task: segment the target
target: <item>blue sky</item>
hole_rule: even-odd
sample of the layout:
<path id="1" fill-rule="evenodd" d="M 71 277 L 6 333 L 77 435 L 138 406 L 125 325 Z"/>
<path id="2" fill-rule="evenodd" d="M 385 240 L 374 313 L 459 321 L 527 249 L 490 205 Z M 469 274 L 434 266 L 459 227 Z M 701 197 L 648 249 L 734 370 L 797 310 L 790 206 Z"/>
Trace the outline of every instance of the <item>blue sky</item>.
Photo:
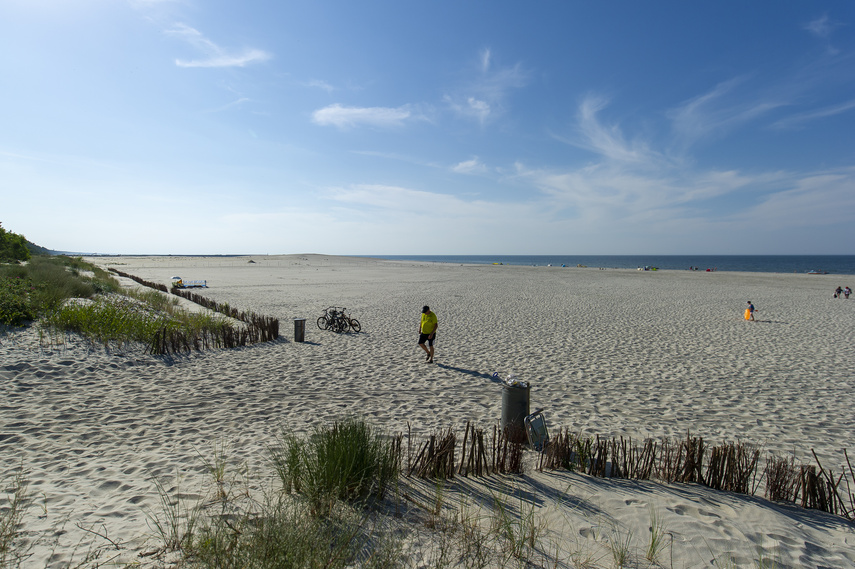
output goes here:
<path id="1" fill-rule="evenodd" d="M 0 223 L 43 246 L 68 251 L 135 254 L 325 253 L 330 254 L 852 254 L 855 235 L 855 4 L 848 2 L 661 2 L 615 1 L 475 2 L 180 0 L 2 0 L 0 8 Z"/>

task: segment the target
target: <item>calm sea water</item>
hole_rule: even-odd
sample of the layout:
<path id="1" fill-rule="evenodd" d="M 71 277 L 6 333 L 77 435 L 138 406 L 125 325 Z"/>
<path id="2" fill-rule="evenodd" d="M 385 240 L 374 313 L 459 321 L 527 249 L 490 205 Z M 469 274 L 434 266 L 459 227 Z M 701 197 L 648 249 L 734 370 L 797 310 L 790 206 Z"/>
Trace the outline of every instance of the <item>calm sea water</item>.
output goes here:
<path id="1" fill-rule="evenodd" d="M 463 264 L 488 264 L 499 263 L 513 265 L 546 266 L 550 265 L 559 267 L 563 265 L 574 267 L 579 264 L 590 267 L 621 268 L 656 267 L 661 270 L 687 270 L 691 267 L 696 267 L 700 270 L 713 269 L 724 271 L 776 273 L 805 273 L 812 270 L 826 271 L 831 274 L 855 275 L 855 255 L 836 255 L 826 256 L 804 255 L 775 255 L 723 256 L 701 255 L 690 256 L 646 255 L 623 256 L 559 255 L 539 255 L 533 256 L 503 255 L 374 255 L 371 257 L 393 260 L 406 260 Z"/>

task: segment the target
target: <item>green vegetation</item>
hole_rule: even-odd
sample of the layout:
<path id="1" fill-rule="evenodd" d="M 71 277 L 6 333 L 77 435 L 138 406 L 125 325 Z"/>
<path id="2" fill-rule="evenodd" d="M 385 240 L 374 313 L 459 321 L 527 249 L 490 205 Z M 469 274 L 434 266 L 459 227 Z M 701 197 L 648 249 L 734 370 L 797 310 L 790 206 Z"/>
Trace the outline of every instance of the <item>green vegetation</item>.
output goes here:
<path id="1" fill-rule="evenodd" d="M 171 493 L 163 481 L 155 480 L 161 503 L 160 511 L 149 515 L 150 524 L 160 538 L 164 550 L 179 551 L 188 566 L 204 568 L 255 568 L 259 569 L 319 567 L 334 569 L 354 568 L 379 569 L 402 567 L 401 544 L 388 532 L 372 523 L 371 506 L 399 476 L 398 454 L 400 447 L 385 439 L 361 420 L 349 419 L 329 427 L 316 429 L 307 440 L 283 433 L 281 444 L 270 451 L 272 462 L 282 483 L 281 490 L 259 501 L 253 498 L 245 479 L 230 475 L 224 447 L 215 445 L 212 460 L 203 460 L 214 482 L 211 495 L 188 505 L 183 504 L 180 484 L 174 483 Z"/>
<path id="2" fill-rule="evenodd" d="M 306 497 L 313 512 L 324 516 L 332 511 L 337 501 L 360 502 L 370 498 L 381 499 L 390 485 L 397 480 L 400 468 L 399 449 L 392 440 L 381 436 L 363 421 L 351 418 L 327 428 L 318 429 L 307 441 L 289 433 L 283 433 L 283 445 L 270 450 L 274 465 L 285 490 L 294 490 Z"/>
<path id="3" fill-rule="evenodd" d="M 27 264 L 0 265 L 0 324 L 19 326 L 37 319 L 42 330 L 49 335 L 55 332 L 74 332 L 82 335 L 94 343 L 121 345 L 134 342 L 150 345 L 157 334 L 176 334 L 188 339 L 206 338 L 205 345 L 217 343 L 207 339 L 223 337 L 230 325 L 225 317 L 208 312 L 192 313 L 178 308 L 178 298 L 152 290 L 122 290 L 117 281 L 105 271 L 78 258 L 57 257 L 34 257 Z"/>
<path id="4" fill-rule="evenodd" d="M 0 263 L 16 262 L 29 260 L 31 256 L 30 250 L 27 245 L 27 241 L 24 236 L 9 232 L 2 228 L 2 224 L 0 224 Z"/>
<path id="5" fill-rule="evenodd" d="M 19 536 L 21 523 L 28 506 L 28 482 L 21 468 L 16 473 L 13 480 L 3 482 L 9 482 L 5 498 L 0 504 L 0 567 L 10 566 L 20 558 L 20 552 L 15 549 L 15 539 Z"/>
<path id="6" fill-rule="evenodd" d="M 23 265 L 0 265 L 0 324 L 19 325 L 36 319 L 58 309 L 68 298 L 89 298 L 99 292 L 108 292 L 118 290 L 118 283 L 103 271 L 78 259 L 63 257 L 35 257 Z M 88 276 L 84 276 L 85 270 Z"/>
<path id="7" fill-rule="evenodd" d="M 176 329 L 179 324 L 164 314 L 151 309 L 145 305 L 123 296 L 110 296 L 83 303 L 71 302 L 45 316 L 42 324 L 51 330 L 72 331 L 79 333 L 93 342 L 105 344 L 134 342 L 147 343 L 160 329 Z"/>

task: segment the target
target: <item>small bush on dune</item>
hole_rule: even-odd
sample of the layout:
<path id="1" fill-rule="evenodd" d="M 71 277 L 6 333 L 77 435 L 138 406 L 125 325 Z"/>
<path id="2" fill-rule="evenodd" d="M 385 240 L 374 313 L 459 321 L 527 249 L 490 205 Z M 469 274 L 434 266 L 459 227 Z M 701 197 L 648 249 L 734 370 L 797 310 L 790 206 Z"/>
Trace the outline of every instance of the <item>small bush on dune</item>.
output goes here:
<path id="1" fill-rule="evenodd" d="M 284 434 L 281 446 L 271 450 L 273 463 L 286 491 L 295 490 L 307 498 L 315 514 L 323 515 L 331 511 L 336 501 L 358 502 L 372 498 L 381 499 L 389 486 L 397 478 L 399 471 L 399 458 L 393 441 L 386 439 L 376 432 L 364 420 L 348 419 L 327 428 L 318 428 L 305 442 L 291 434 Z"/>
<path id="2" fill-rule="evenodd" d="M 33 296 L 37 291 L 30 280 L 19 277 L 0 278 L 0 324 L 16 326 L 20 325 L 27 321 L 35 319 L 37 314 Z"/>

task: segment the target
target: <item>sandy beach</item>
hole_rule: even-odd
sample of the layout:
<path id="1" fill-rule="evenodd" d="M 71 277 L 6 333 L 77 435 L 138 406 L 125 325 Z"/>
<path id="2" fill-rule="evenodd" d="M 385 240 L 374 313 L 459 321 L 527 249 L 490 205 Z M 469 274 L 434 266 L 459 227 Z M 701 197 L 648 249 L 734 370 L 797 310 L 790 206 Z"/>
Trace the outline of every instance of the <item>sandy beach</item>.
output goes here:
<path id="1" fill-rule="evenodd" d="M 94 347 L 72 336 L 61 345 L 45 346 L 34 329 L 0 333 L 0 475 L 5 482 L 21 466 L 36 497 L 24 531 L 34 547 L 25 567 L 66 567 L 94 547 L 114 563 L 156 563 L 139 555 L 154 549 L 146 516 L 160 501 L 151 477 L 177 478 L 187 494 L 199 492 L 207 477 L 202 459 L 218 444 L 227 448 L 229 459 L 270 481 L 266 450 L 283 428 L 300 433 L 355 413 L 386 430 L 424 436 L 440 428 L 462 429 L 468 421 L 491 428 L 501 416 L 501 387 L 491 375 L 495 372 L 531 381 L 531 408 L 543 408 L 551 432 L 562 428 L 592 436 L 646 438 L 701 436 L 710 442 L 743 441 L 800 462 L 813 462 L 812 449 L 827 468 L 841 472 L 844 448 L 855 454 L 855 300 L 832 299 L 834 287 L 855 284 L 854 276 L 427 264 L 317 255 L 239 257 L 97 257 L 88 261 L 168 285 L 172 276 L 208 281 L 200 295 L 280 320 L 282 336 L 277 342 L 159 359 L 135 349 Z M 653 509 L 674 537 L 668 567 L 715 567 L 716 557 L 731 555 L 735 566 L 755 566 L 758 558 L 774 560 L 778 567 L 855 567 L 855 527 L 843 518 L 762 500 L 696 486 L 596 479 L 573 473 L 530 472 L 521 478 L 490 483 L 532 493 L 558 544 L 592 552 L 591 567 L 615 566 L 601 551 L 602 527 L 619 528 L 643 549 Z M 328 305 L 344 306 L 363 326 L 360 334 L 336 334 L 319 330 L 314 321 Z M 439 317 L 435 364 L 427 364 L 416 343 L 420 308 L 427 303 Z M 294 342 L 294 318 L 307 318 L 305 342 Z M 758 309 L 756 322 L 746 322 L 741 315 L 749 299 Z M 460 495 L 479 483 L 467 479 L 454 489 Z M 576 566 L 568 552 L 566 566 Z"/>

